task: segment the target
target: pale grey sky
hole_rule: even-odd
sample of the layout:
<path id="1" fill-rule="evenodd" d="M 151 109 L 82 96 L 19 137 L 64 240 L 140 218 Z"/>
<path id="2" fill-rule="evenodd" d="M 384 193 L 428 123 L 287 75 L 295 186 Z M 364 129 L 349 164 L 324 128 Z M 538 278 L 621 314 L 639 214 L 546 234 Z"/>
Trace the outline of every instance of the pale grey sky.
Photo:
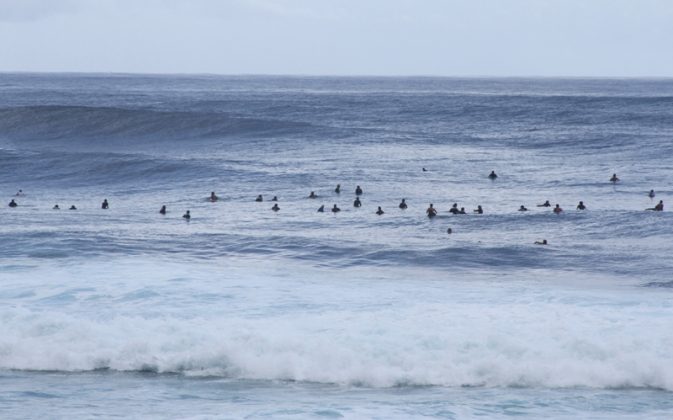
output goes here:
<path id="1" fill-rule="evenodd" d="M 176 73 L 360 75 L 383 75 L 608 76 L 673 76 L 673 0 L 238 0 L 0 0 L 0 71 L 46 71 Z"/>

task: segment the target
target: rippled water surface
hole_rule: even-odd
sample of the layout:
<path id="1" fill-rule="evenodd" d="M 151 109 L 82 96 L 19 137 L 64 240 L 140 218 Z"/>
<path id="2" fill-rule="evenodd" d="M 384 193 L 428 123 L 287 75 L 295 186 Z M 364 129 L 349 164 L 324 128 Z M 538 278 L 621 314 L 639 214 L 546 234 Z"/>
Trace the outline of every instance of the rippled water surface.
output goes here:
<path id="1" fill-rule="evenodd" d="M 673 218 L 668 207 L 673 191 L 673 80 L 642 80 L 314 78 L 0 74 L 0 211 L 0 411 L 13 418 L 120 416 L 294 418 L 532 417 L 537 418 L 670 418 L 673 413 Z M 362 208 L 352 207 L 356 185 L 363 187 Z M 547 200 L 565 209 L 560 215 L 537 205 Z M 448 213 L 453 202 L 466 209 L 466 216 Z M 430 202 L 440 211 L 432 220 L 424 214 Z M 663 199 L 664 212 L 645 211 Z M 272 196 L 278 196 L 279 212 L 270 211 Z M 500 175 L 494 182 L 486 177 L 493 169 Z M 616 185 L 608 181 L 614 172 L 621 178 Z M 589 209 L 575 210 L 580 199 Z M 210 203 L 211 190 L 221 199 Z M 404 197 L 409 209 L 397 208 Z M 471 211 L 481 204 L 484 215 Z M 546 238 L 549 246 L 533 245 Z"/>

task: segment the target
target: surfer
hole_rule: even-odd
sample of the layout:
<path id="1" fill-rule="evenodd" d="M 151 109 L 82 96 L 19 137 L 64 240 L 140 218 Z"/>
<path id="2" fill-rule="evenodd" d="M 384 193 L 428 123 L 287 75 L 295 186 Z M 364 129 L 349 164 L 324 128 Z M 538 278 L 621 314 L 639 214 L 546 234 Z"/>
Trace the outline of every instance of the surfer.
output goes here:
<path id="1" fill-rule="evenodd" d="M 492 171 L 489 175 L 488 178 L 492 180 L 494 180 L 498 177 L 496 173 L 495 173 L 493 169 Z"/>
<path id="2" fill-rule="evenodd" d="M 586 207 L 583 202 L 584 201 L 579 201 L 579 204 L 577 206 L 577 210 L 585 210 L 586 208 Z"/>
<path id="3" fill-rule="evenodd" d="M 318 208 L 317 212 L 324 212 L 324 204 L 322 205 Z"/>
<path id="4" fill-rule="evenodd" d="M 277 196 L 275 196 L 269 201 L 275 202 L 279 201 L 278 200 Z"/>
<path id="5" fill-rule="evenodd" d="M 310 199 L 314 199 L 319 197 L 314 193 L 316 192 L 312 191 L 311 191 L 308 197 Z"/>
<path id="6" fill-rule="evenodd" d="M 60 208 L 58 204 L 55 204 L 53 208 L 53 210 L 60 210 Z"/>
<path id="7" fill-rule="evenodd" d="M 548 240 L 544 239 L 541 241 L 535 241 L 534 244 L 539 245 L 548 245 L 547 241 Z"/>
<path id="8" fill-rule="evenodd" d="M 337 184 L 335 189 L 334 192 L 338 194 L 340 194 L 341 187 L 340 184 Z"/>
<path id="9" fill-rule="evenodd" d="M 479 214 L 483 214 L 483 210 L 481 205 L 478 205 L 477 209 L 473 210 L 474 212 Z"/>
<path id="10" fill-rule="evenodd" d="M 362 204 L 359 198 L 360 197 L 356 197 L 353 204 L 354 207 L 358 208 L 362 206 Z"/>
<path id="11" fill-rule="evenodd" d="M 460 211 L 456 214 L 466 214 L 465 208 L 463 207 L 461 207 Z"/>
<path id="12" fill-rule="evenodd" d="M 341 209 L 336 206 L 338 205 L 334 204 L 333 208 L 330 210 L 334 213 L 337 213 L 341 211 Z"/>
<path id="13" fill-rule="evenodd" d="M 109 207 L 109 205 L 107 199 L 104 199 L 104 200 L 101 205 L 101 208 L 104 209 L 108 209 Z"/>
<path id="14" fill-rule="evenodd" d="M 359 185 L 358 185 L 355 190 L 355 194 L 358 195 L 362 195 L 363 193 L 363 191 Z"/>
<path id="15" fill-rule="evenodd" d="M 432 203 L 430 203 L 429 207 L 426 211 L 427 216 L 430 218 L 432 218 L 436 216 L 437 214 L 437 210 L 434 208 Z"/>
<path id="16" fill-rule="evenodd" d="M 458 214 L 459 212 L 458 206 L 457 203 L 453 203 L 453 204 L 449 212 L 453 214 Z"/>
<path id="17" fill-rule="evenodd" d="M 560 208 L 559 204 L 556 204 L 554 209 L 553 210 L 554 213 L 556 214 L 560 214 L 560 213 L 564 211 L 562 210 L 564 209 Z"/>
<path id="18" fill-rule="evenodd" d="M 452 234 L 452 229 L 449 227 L 447 230 L 447 234 L 450 234 L 448 235 Z"/>
<path id="19" fill-rule="evenodd" d="M 165 215 L 167 211 L 165 205 L 162 205 L 162 206 L 159 211 L 160 214 Z"/>
<path id="20" fill-rule="evenodd" d="M 550 200 L 546 200 L 543 204 L 538 204 L 537 207 L 551 207 L 551 205 L 549 201 Z"/>
<path id="21" fill-rule="evenodd" d="M 259 194 L 255 200 L 257 202 L 263 202 L 263 198 L 261 194 L 260 195 Z"/>
<path id="22" fill-rule="evenodd" d="M 648 195 L 650 199 L 651 197 L 651 199 L 655 197 L 655 193 L 653 189 L 651 190 L 650 191 Z"/>
<path id="23" fill-rule="evenodd" d="M 529 210 L 523 205 L 522 204 L 518 210 L 519 211 L 524 212 Z"/>
<path id="24" fill-rule="evenodd" d="M 653 208 L 649 208 L 646 210 L 659 211 L 663 211 L 664 209 L 664 207 L 663 200 L 660 200 L 658 204 Z"/>
<path id="25" fill-rule="evenodd" d="M 399 203 L 399 208 L 402 209 L 407 209 L 407 207 L 408 207 L 404 198 L 401 201 L 400 205 Z"/>
<path id="26" fill-rule="evenodd" d="M 616 173 L 613 173 L 612 177 L 610 178 L 610 182 L 612 182 L 614 184 L 620 181 L 620 180 L 616 175 Z"/>
<path id="27" fill-rule="evenodd" d="M 427 172 L 427 170 L 424 166 L 422 169 L 423 172 Z"/>
<path id="28" fill-rule="evenodd" d="M 273 210 L 275 212 L 279 211 L 280 209 L 280 208 L 276 202 L 273 207 L 270 209 Z"/>
<path id="29" fill-rule="evenodd" d="M 187 210 L 185 214 L 182 216 L 185 220 L 189 221 L 191 219 L 191 215 L 189 210 Z"/>
<path id="30" fill-rule="evenodd" d="M 211 194 L 208 201 L 215 202 L 219 200 L 219 197 L 214 193 L 216 192 L 211 192 Z"/>
<path id="31" fill-rule="evenodd" d="M 376 212 L 377 216 L 378 214 L 379 216 L 384 214 L 384 212 L 380 206 L 378 206 L 378 208 Z"/>
<path id="32" fill-rule="evenodd" d="M 16 196 L 23 196 L 24 194 L 22 190 L 23 189 L 19 189 L 15 195 Z"/>
<path id="33" fill-rule="evenodd" d="M 76 206 L 75 205 L 71 205 L 69 209 L 70 210 L 77 210 Z"/>

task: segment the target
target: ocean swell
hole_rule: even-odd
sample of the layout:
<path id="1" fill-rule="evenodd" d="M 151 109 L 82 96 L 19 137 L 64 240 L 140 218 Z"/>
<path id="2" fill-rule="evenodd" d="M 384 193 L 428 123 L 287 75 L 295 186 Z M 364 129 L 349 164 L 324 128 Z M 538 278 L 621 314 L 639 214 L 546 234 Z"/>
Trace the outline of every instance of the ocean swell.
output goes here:
<path id="1" fill-rule="evenodd" d="M 153 140 L 160 143 L 169 140 L 215 139 L 266 133 L 272 132 L 276 135 L 296 133 L 306 129 L 310 124 L 270 118 L 252 118 L 220 112 L 172 111 L 146 109 L 131 109 L 115 107 L 101 107 L 58 105 L 48 106 L 28 106 L 0 108 L 0 133 L 5 137 L 12 140 L 70 141 L 81 140 L 93 141 L 98 140 Z"/>

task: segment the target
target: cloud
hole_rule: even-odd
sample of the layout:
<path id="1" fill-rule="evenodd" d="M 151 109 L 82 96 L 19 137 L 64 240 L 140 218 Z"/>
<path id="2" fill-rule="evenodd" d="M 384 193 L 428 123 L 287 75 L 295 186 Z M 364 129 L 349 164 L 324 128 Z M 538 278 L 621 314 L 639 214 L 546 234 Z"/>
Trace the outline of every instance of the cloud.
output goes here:
<path id="1" fill-rule="evenodd" d="M 79 8 L 80 0 L 0 0 L 0 21 L 10 22 L 33 21 L 48 17 L 57 14 L 73 12 Z"/>
<path id="2" fill-rule="evenodd" d="M 0 0 L 0 49 L 3 53 L 0 71 L 106 71 L 171 73 L 360 74 L 525 75 L 585 75 L 589 76 L 642 75 L 673 75 L 673 58 L 667 53 L 673 38 L 673 0 L 661 0 L 508 0 L 348 0 Z"/>

